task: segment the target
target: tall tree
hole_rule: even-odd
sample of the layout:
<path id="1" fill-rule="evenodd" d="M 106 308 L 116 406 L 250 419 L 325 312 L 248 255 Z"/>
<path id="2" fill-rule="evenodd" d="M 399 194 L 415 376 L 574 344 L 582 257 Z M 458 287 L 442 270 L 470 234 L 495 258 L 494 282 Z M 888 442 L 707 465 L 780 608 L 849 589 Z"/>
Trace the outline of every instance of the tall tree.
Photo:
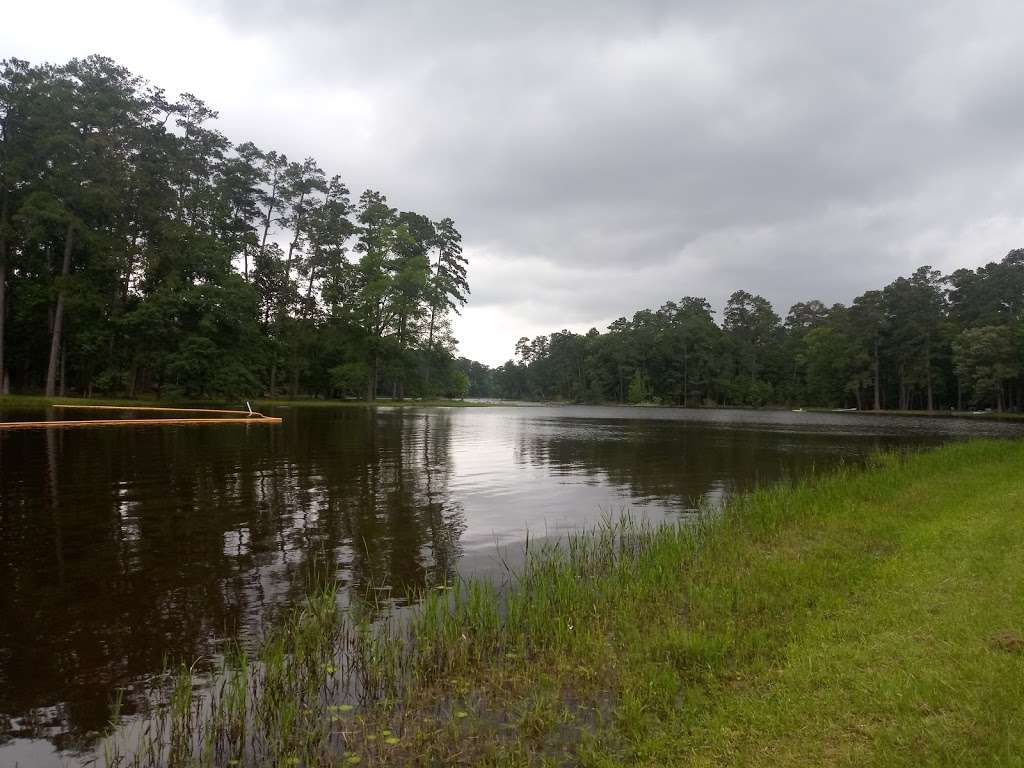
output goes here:
<path id="1" fill-rule="evenodd" d="M 294 259 L 301 248 L 301 243 L 306 234 L 305 229 L 310 211 L 316 206 L 316 195 L 327 193 L 327 183 L 325 174 L 313 158 L 307 158 L 301 163 L 291 163 L 284 169 L 283 178 L 282 198 L 286 201 L 287 209 L 282 216 L 280 223 L 291 230 L 291 237 L 287 251 L 285 272 L 290 282 Z"/>
<path id="2" fill-rule="evenodd" d="M 734 397 L 750 404 L 761 404 L 773 397 L 770 379 L 771 365 L 779 338 L 780 320 L 768 301 L 763 297 L 740 290 L 731 295 L 725 307 L 723 329 L 733 345 L 735 360 L 741 374 L 734 379 L 735 385 Z"/>
<path id="3" fill-rule="evenodd" d="M 1001 412 L 1006 402 L 1005 389 L 1007 383 L 1020 374 L 1020 351 L 1012 330 L 1005 326 L 981 326 L 964 330 L 953 344 L 957 376 L 971 388 L 974 402 L 984 405 L 994 401 L 997 410 Z"/>
<path id="4" fill-rule="evenodd" d="M 360 327 L 364 330 L 367 355 L 367 401 L 376 400 L 381 356 L 384 351 L 384 342 L 395 316 L 396 263 L 395 253 L 398 224 L 398 212 L 388 205 L 386 197 L 379 192 L 368 190 L 361 195 L 358 206 L 359 237 L 355 249 L 360 255 L 356 268 L 356 294 L 353 298 L 354 308 Z"/>
<path id="5" fill-rule="evenodd" d="M 256 223 L 260 217 L 261 184 L 263 176 L 260 164 L 263 155 L 257 147 L 249 141 L 236 147 L 234 156 L 226 157 L 217 169 L 217 186 L 221 204 L 222 224 L 221 236 L 229 243 L 233 254 L 242 258 L 244 278 L 248 280 L 250 275 L 250 260 L 259 243 Z"/>
<path id="6" fill-rule="evenodd" d="M 944 299 L 941 274 L 927 265 L 916 270 L 910 278 L 899 278 L 884 289 L 883 296 L 885 302 L 890 349 L 895 361 L 899 386 L 899 407 L 905 410 L 910 408 L 913 391 L 923 389 L 927 411 L 934 410 L 935 358 L 942 334 Z"/>
<path id="7" fill-rule="evenodd" d="M 23 183 L 30 176 L 31 155 L 31 143 L 26 135 L 31 96 L 29 92 L 34 74 L 27 61 L 12 59 L 0 61 L 0 395 L 9 392 L 9 380 L 6 367 L 6 328 L 9 260 L 16 232 L 13 221 L 17 218 Z"/>
<path id="8" fill-rule="evenodd" d="M 854 374 L 863 381 L 869 378 L 871 384 L 873 409 L 877 411 L 882 408 L 881 392 L 881 345 L 886 322 L 885 301 L 882 291 L 868 291 L 854 300 L 849 313 L 849 328 L 854 338 Z"/>
<path id="9" fill-rule="evenodd" d="M 271 151 L 259 156 L 259 177 L 262 187 L 258 196 L 258 201 L 261 207 L 262 233 L 260 238 L 259 247 L 261 254 L 265 252 L 272 225 L 279 220 L 281 216 L 283 185 L 285 181 L 285 173 L 289 166 L 287 156 Z"/>
<path id="10" fill-rule="evenodd" d="M 337 176 L 329 180 L 313 158 L 298 164 L 246 142 L 234 149 L 216 127 L 217 112 L 189 93 L 173 99 L 103 56 L 56 66 L 7 61 L 0 66 L 0 385 L 12 380 L 21 389 L 63 390 L 71 383 L 81 392 L 177 391 L 205 395 L 276 391 L 280 363 L 287 365 L 291 391 L 331 392 L 331 370 L 375 359 L 390 366 L 398 387 L 423 393 L 423 382 L 403 360 L 422 352 L 427 316 L 434 314 L 437 328 L 448 328 L 435 302 L 429 256 L 436 230 L 427 218 L 409 212 L 399 216 L 379 193 L 367 193 L 356 227 L 347 188 Z M 454 363 L 448 338 L 434 345 L 433 355 L 450 381 Z"/>
<path id="11" fill-rule="evenodd" d="M 452 219 L 446 217 L 435 224 L 435 238 L 433 243 L 437 251 L 436 259 L 431 277 L 430 318 L 428 337 L 428 349 L 433 350 L 434 335 L 438 316 L 448 310 L 457 312 L 467 301 L 469 293 L 467 278 L 467 260 L 463 253 L 461 243 L 462 239 Z"/>

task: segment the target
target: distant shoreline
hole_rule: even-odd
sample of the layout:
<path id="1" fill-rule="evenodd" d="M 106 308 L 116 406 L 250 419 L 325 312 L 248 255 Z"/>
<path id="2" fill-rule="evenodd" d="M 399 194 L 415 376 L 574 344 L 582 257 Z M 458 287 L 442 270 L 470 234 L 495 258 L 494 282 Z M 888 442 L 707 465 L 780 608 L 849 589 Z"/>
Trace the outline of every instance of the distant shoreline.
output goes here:
<path id="1" fill-rule="evenodd" d="M 38 395 L 0 395 L 0 408 L 36 408 L 57 405 L 92 405 L 123 406 L 127 408 L 158 405 L 169 406 L 198 405 L 229 405 L 240 410 L 245 410 L 246 399 L 132 398 L 47 397 Z M 323 407 L 380 406 L 395 407 L 408 406 L 431 407 L 487 407 L 494 404 L 462 400 L 432 399 L 421 400 L 410 398 L 398 400 L 380 398 L 375 401 L 332 399 L 328 400 L 309 398 L 283 399 L 254 398 L 247 400 L 254 410 L 259 407 L 276 406 L 290 407 L 295 406 Z"/>
<path id="2" fill-rule="evenodd" d="M 841 413 L 857 416 L 891 416 L 925 418 L 958 418 L 976 420 L 1015 421 L 1024 420 L 1024 413 L 988 411 L 982 412 L 969 411 L 879 410 L 852 410 L 813 406 L 798 407 L 776 404 L 759 407 L 740 405 L 710 405 L 686 406 L 673 404 L 637 403 L 504 400 L 495 398 L 439 399 L 403 399 L 379 398 L 374 400 L 305 398 L 255 398 L 248 400 L 254 409 L 261 407 L 411 407 L 464 408 L 513 407 L 606 407 L 692 411 L 786 412 L 816 414 Z M 163 405 L 228 405 L 244 410 L 246 400 L 167 398 L 47 397 L 39 395 L 0 395 L 0 408 L 35 408 L 53 405 L 108 405 L 125 407 Z"/>

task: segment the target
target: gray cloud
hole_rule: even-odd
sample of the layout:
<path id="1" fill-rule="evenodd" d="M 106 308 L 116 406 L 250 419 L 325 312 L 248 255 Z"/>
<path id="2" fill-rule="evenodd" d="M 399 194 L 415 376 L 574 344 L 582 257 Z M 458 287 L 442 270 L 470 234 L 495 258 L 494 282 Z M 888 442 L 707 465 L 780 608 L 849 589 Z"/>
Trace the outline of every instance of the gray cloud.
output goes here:
<path id="1" fill-rule="evenodd" d="M 781 314 L 796 300 L 846 301 L 926 262 L 946 269 L 987 261 L 1024 242 L 1024 164 L 1018 147 L 1024 124 L 1024 103 L 1014 83 L 1024 66 L 1024 6 L 1010 2 L 721 2 L 556 2 L 513 4 L 452 0 L 430 3 L 224 0 L 213 4 L 191 0 L 183 6 L 212 36 L 244 42 L 262 53 L 259 61 L 236 60 L 209 48 L 191 53 L 208 63 L 208 99 L 221 109 L 226 133 L 299 156 L 310 153 L 355 188 L 380 187 L 397 206 L 457 219 L 471 259 L 472 304 L 457 326 L 466 353 L 494 363 L 508 357 L 518 334 L 569 326 L 580 330 L 684 294 L 706 295 L 717 307 L 740 286 L 767 295 Z M 202 83 L 184 86 L 207 96 Z"/>

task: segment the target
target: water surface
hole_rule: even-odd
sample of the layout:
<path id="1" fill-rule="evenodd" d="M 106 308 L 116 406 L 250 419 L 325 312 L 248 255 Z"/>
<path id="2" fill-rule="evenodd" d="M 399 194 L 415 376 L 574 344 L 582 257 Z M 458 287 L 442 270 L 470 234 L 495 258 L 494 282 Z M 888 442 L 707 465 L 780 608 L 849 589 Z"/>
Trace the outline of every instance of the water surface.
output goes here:
<path id="1" fill-rule="evenodd" d="M 313 563 L 324 563 L 347 585 L 391 585 L 396 594 L 486 566 L 496 547 L 590 525 L 602 515 L 628 510 L 657 519 L 685 515 L 699 499 L 717 500 L 737 491 L 862 459 L 878 449 L 921 447 L 972 435 L 1022 435 L 1024 425 L 984 421 L 762 411 L 692 411 L 654 408 L 560 407 L 443 409 L 291 407 L 266 411 L 284 417 L 283 425 L 207 425 L 0 432 L 0 765 L 60 764 L 61 756 L 86 748 L 105 725 L 113 692 L 160 670 L 165 661 L 191 660 L 217 653 L 218 641 L 238 632 L 251 637 L 274 611 L 302 595 Z M 92 417 L 79 410 L 0 410 L 0 421 Z"/>

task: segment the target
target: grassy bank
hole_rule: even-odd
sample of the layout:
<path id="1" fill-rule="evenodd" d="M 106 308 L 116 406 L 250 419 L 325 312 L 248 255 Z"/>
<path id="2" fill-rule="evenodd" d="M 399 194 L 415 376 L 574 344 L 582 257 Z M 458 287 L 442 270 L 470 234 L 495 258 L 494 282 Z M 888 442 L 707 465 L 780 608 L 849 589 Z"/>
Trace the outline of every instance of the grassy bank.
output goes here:
<path id="1" fill-rule="evenodd" d="M 0 397 L 0 408 L 38 408 L 56 404 L 65 405 L 107 405 L 172 407 L 181 406 L 212 406 L 245 409 L 245 398 L 230 401 L 218 400 L 187 400 L 172 398 L 149 399 L 105 398 L 46 397 L 33 395 L 9 395 Z M 433 399 L 407 399 L 399 401 L 383 398 L 373 402 L 361 400 L 327 400 L 308 398 L 284 399 L 257 399 L 248 400 L 254 409 L 271 406 L 306 407 L 401 406 L 412 407 L 486 407 L 491 404 L 459 400 Z"/>
<path id="2" fill-rule="evenodd" d="M 967 418 L 975 420 L 1003 420 L 1007 421 L 1024 420 L 1024 413 L 1005 411 L 1001 412 L 995 411 L 975 411 L 935 410 L 931 411 L 923 410 L 882 410 L 876 411 L 868 409 L 854 411 L 841 411 L 855 415 L 898 416 L 936 418 Z M 819 413 L 836 412 L 835 409 L 812 407 L 803 408 L 804 412 Z"/>
<path id="3" fill-rule="evenodd" d="M 461 400 L 441 399 L 420 399 L 408 398 L 401 400 L 396 400 L 389 398 L 379 398 L 372 402 L 364 400 L 327 400 L 307 398 L 295 399 L 259 399 L 251 401 L 254 408 L 258 405 L 262 407 L 269 406 L 337 407 L 356 406 L 402 407 L 491 407 L 490 403 Z"/>
<path id="4" fill-rule="evenodd" d="M 869 467 L 747 495 L 691 525 L 651 527 L 625 521 L 533 553 L 506 589 L 476 582 L 429 591 L 416 611 L 380 615 L 365 601 L 339 613 L 331 586 L 313 596 L 271 633 L 256 652 L 231 651 L 212 684 L 212 704 L 195 705 L 187 669 L 152 696 L 167 703 L 149 723 L 137 763 L 283 765 L 840 765 L 1020 765 L 1024 751 L 1024 525 L 1024 442 L 976 441 L 907 457 L 886 456 Z M 112 742 L 106 746 L 112 762 L 125 762 Z"/>

